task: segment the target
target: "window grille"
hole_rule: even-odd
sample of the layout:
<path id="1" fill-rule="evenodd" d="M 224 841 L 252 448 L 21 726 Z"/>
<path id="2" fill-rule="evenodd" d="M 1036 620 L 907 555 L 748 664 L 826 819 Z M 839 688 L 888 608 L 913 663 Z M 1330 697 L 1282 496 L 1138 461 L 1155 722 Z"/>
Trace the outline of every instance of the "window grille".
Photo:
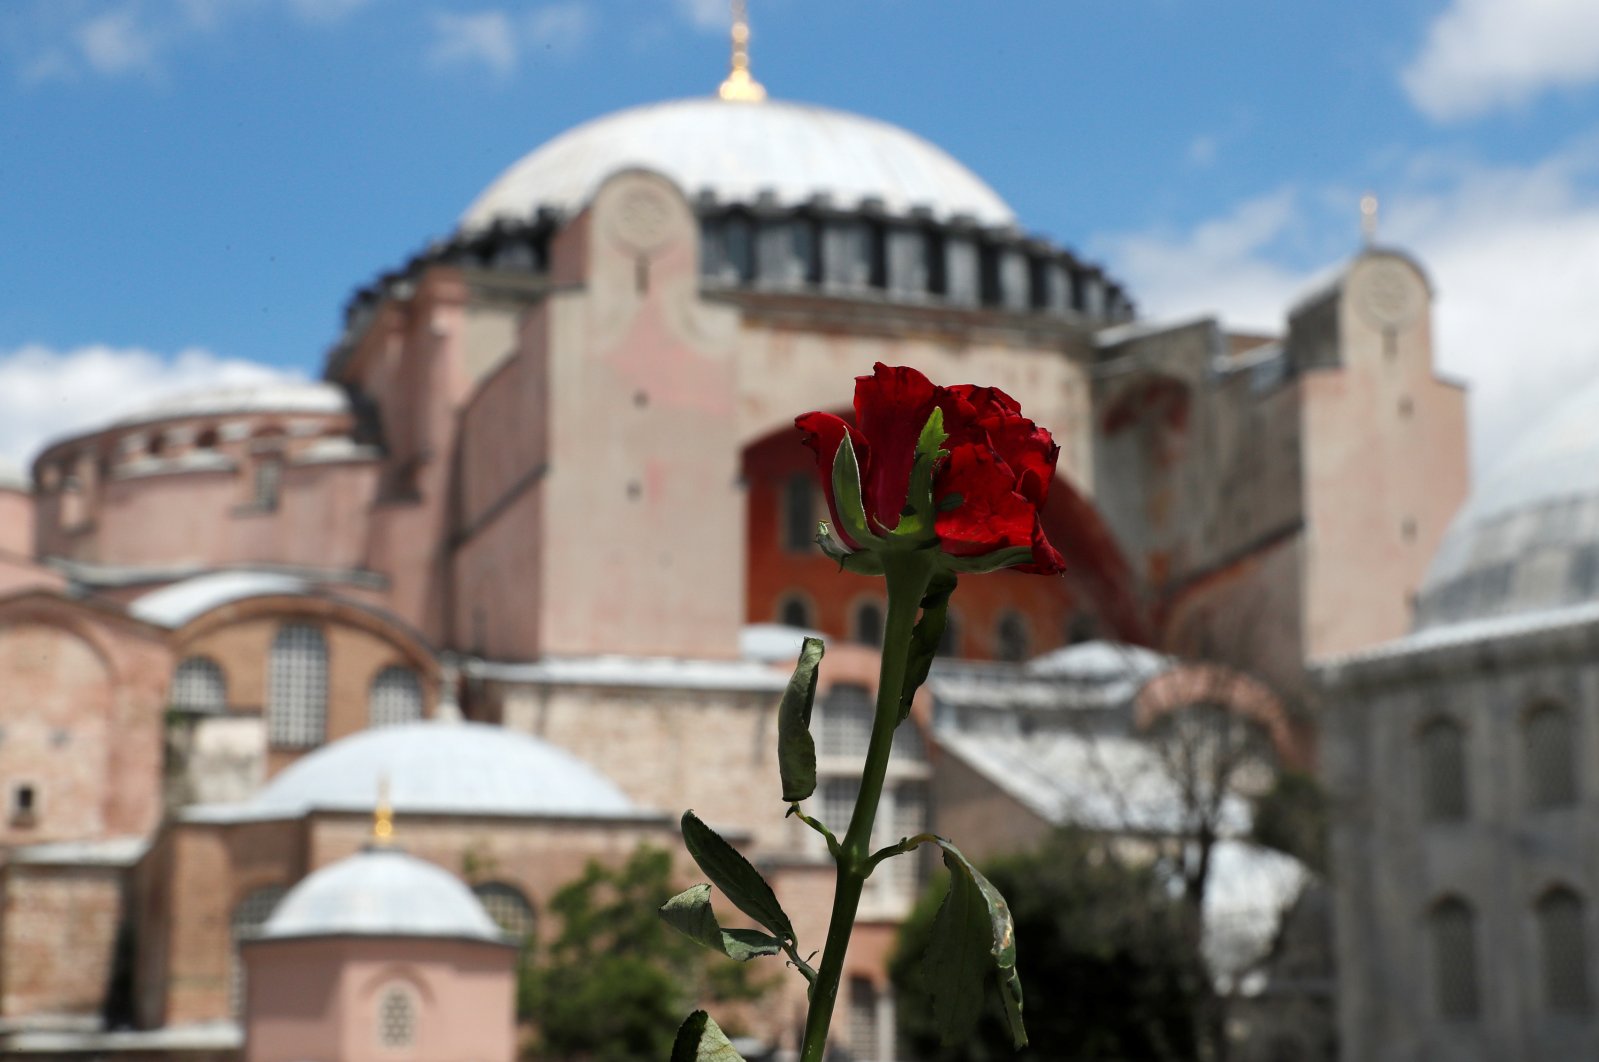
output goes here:
<path id="1" fill-rule="evenodd" d="M 1460 820 L 1466 817 L 1468 806 L 1467 782 L 1464 759 L 1465 753 L 1465 735 L 1462 726 L 1447 719 L 1438 719 L 1428 724 L 1420 734 L 1422 765 L 1421 773 L 1423 810 L 1427 820 L 1436 822 Z"/>
<path id="2" fill-rule="evenodd" d="M 1535 708 L 1528 716 L 1525 724 L 1526 768 L 1529 801 L 1534 810 L 1570 806 L 1577 802 L 1576 748 L 1571 715 L 1564 707 L 1552 703 Z"/>
<path id="3" fill-rule="evenodd" d="M 862 645 L 875 648 L 882 644 L 884 619 L 882 609 L 877 602 L 864 602 L 857 607 L 855 617 L 855 640 Z"/>
<path id="4" fill-rule="evenodd" d="M 810 629 L 813 625 L 809 607 L 803 599 L 795 595 L 791 595 L 783 600 L 779 609 L 779 622 L 786 626 Z"/>
<path id="5" fill-rule="evenodd" d="M 174 674 L 169 700 L 171 707 L 184 711 L 210 713 L 220 713 L 226 709 L 226 683 L 223 671 L 215 661 L 206 657 L 190 657 L 181 662 Z"/>
<path id="6" fill-rule="evenodd" d="M 423 716 L 423 702 L 421 686 L 417 675 L 412 669 L 401 666 L 391 666 L 380 671 L 372 683 L 369 695 L 369 718 L 371 727 L 392 726 L 420 721 Z"/>
<path id="7" fill-rule="evenodd" d="M 863 977 L 850 978 L 849 993 L 848 1045 L 851 1062 L 870 1062 L 879 1058 L 879 1037 L 877 993 L 871 982 Z"/>
<path id="8" fill-rule="evenodd" d="M 920 729 L 912 719 L 907 719 L 899 725 L 894 734 L 892 754 L 894 761 L 898 763 L 924 763 L 927 757 L 925 743 Z"/>
<path id="9" fill-rule="evenodd" d="M 303 624 L 289 624 L 280 628 L 271 648 L 268 683 L 268 727 L 270 744 L 279 747 L 309 747 L 321 743 L 325 736 L 328 668 L 325 639 L 317 628 Z"/>
<path id="10" fill-rule="evenodd" d="M 282 469 L 282 461 L 280 457 L 274 455 L 260 457 L 255 464 L 253 491 L 253 500 L 256 507 L 263 510 L 272 510 L 277 508 L 279 499 Z"/>
<path id="11" fill-rule="evenodd" d="M 820 820 L 839 837 L 843 836 L 850 822 L 859 791 L 858 779 L 841 777 L 821 779 L 818 790 L 820 797 Z"/>
<path id="12" fill-rule="evenodd" d="M 535 928 L 535 913 L 531 904 L 523 893 L 513 885 L 499 882 L 489 882 L 475 885 L 472 891 L 491 918 L 501 929 L 519 941 L 527 942 Z"/>
<path id="13" fill-rule="evenodd" d="M 1558 887 L 1546 893 L 1538 902 L 1536 913 L 1540 943 L 1545 1000 L 1550 1011 L 1576 1014 L 1586 1014 L 1590 1005 L 1586 932 L 1583 900 L 1569 888 Z"/>
<path id="14" fill-rule="evenodd" d="M 1457 898 L 1448 898 L 1435 905 L 1430 915 L 1435 987 L 1438 1010 L 1445 1018 L 1475 1018 L 1479 1007 L 1474 932 L 1474 914 L 1469 904 Z"/>
<path id="15" fill-rule="evenodd" d="M 231 934 L 230 1007 L 233 1015 L 242 1016 L 246 1003 L 245 969 L 238 949 L 241 942 L 255 935 L 269 919 L 286 892 L 283 886 L 273 885 L 256 889 L 245 896 L 234 909 L 231 919 Z"/>
<path id="16" fill-rule="evenodd" d="M 800 474 L 789 477 L 784 483 L 783 496 L 783 524 L 784 547 L 788 552 L 810 553 L 813 547 L 819 519 L 815 483 L 812 476 Z"/>
<path id="17" fill-rule="evenodd" d="M 818 753 L 822 756 L 864 756 L 868 748 L 874 713 L 874 708 L 867 688 L 859 685 L 835 685 L 821 700 L 818 706 L 821 716 L 818 728 Z"/>
<path id="18" fill-rule="evenodd" d="M 878 824 L 880 836 L 873 846 L 882 847 L 926 831 L 929 823 L 927 785 L 921 782 L 902 782 L 889 788 L 884 795 L 892 800 L 892 807 L 880 808 Z M 913 896 L 923 882 L 923 849 L 919 848 L 910 853 L 896 856 L 880 864 L 877 873 L 884 874 L 889 888 Z"/>
<path id="19" fill-rule="evenodd" d="M 1022 617 L 1013 612 L 1006 612 L 999 618 L 996 628 L 996 659 L 1009 662 L 1021 662 L 1028 657 L 1028 634 L 1025 622 Z"/>
<path id="20" fill-rule="evenodd" d="M 394 1049 L 412 1047 L 416 1039 L 416 1007 L 410 991 L 401 986 L 391 986 L 384 991 L 378 1009 L 378 1037 L 381 1047 Z"/>

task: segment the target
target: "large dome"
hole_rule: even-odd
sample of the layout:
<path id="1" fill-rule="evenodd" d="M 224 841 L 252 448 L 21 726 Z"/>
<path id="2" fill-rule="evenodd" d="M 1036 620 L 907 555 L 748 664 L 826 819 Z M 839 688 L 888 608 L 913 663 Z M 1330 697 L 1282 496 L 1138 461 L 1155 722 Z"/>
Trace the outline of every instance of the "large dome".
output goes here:
<path id="1" fill-rule="evenodd" d="M 708 190 L 723 202 L 753 203 L 765 191 L 780 205 L 793 206 L 825 194 L 839 208 L 853 208 L 872 197 L 894 214 L 926 207 L 940 220 L 963 214 L 986 226 L 1013 225 L 1014 213 L 988 185 L 945 151 L 904 129 L 873 119 L 821 107 L 778 102 L 738 103 L 707 97 L 640 106 L 596 119 L 562 134 L 514 164 L 484 191 L 461 218 L 462 229 L 479 229 L 499 219 L 526 220 L 541 206 L 571 212 L 583 206 L 607 177 L 630 166 L 648 168 L 671 178 L 690 198 Z"/>
<path id="2" fill-rule="evenodd" d="M 361 731 L 322 748 L 285 768 L 249 802 L 252 811 L 300 813 L 313 810 L 370 812 L 377 801 L 381 785 L 387 784 L 390 803 L 397 814 L 422 813 L 602 818 L 637 817 L 646 814 L 597 770 L 565 751 L 536 738 L 498 726 L 451 722 L 424 722 Z"/>
<path id="3" fill-rule="evenodd" d="M 1572 397 L 1519 441 L 1479 482 L 1447 531 L 1422 586 L 1417 626 L 1428 627 L 1474 619 L 1557 608 L 1599 598 L 1599 385 L 1598 381 Z"/>
<path id="4" fill-rule="evenodd" d="M 506 943 L 505 937 L 470 890 L 464 884 L 439 867 L 392 848 L 371 848 L 317 870 L 288 892 L 260 933 L 262 940 L 335 935 L 449 937 Z"/>

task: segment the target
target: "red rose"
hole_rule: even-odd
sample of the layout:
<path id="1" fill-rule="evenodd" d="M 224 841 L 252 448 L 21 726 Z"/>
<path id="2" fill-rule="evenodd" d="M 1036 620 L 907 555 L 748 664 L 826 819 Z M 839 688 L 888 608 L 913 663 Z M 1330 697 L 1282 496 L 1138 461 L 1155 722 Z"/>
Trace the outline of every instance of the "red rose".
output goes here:
<path id="1" fill-rule="evenodd" d="M 997 388 L 966 385 L 939 388 L 913 367 L 876 365 L 872 376 L 857 377 L 855 397 L 856 426 L 828 413 L 814 412 L 795 418 L 806 445 L 816 454 L 833 519 L 833 532 L 850 551 L 873 546 L 847 531 L 851 524 L 835 496 L 834 471 L 843 440 L 849 438 L 858 467 L 861 499 L 870 533 L 888 535 L 927 502 L 910 496 L 919 453 L 928 458 L 929 419 L 940 410 L 946 439 L 932 458 L 932 530 L 944 555 L 966 560 L 949 565 L 957 570 L 983 570 L 986 566 L 977 558 L 1002 559 L 1026 572 L 1055 575 L 1064 569 L 1063 560 L 1044 535 L 1040 518 L 1060 451 L 1048 431 L 1021 415 L 1019 403 Z"/>

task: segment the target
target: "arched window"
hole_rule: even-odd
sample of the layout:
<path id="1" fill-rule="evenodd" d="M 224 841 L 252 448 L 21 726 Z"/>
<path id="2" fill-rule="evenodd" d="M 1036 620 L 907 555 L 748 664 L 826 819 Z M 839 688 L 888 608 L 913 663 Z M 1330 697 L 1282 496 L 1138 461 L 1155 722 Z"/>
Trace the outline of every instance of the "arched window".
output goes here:
<path id="1" fill-rule="evenodd" d="M 169 697 L 170 708 L 182 711 L 202 713 L 220 713 L 226 709 L 226 681 L 223 671 L 215 661 L 207 657 L 190 657 L 181 662 L 174 674 Z"/>
<path id="2" fill-rule="evenodd" d="M 317 745 L 325 739 L 328 665 L 325 639 L 318 628 L 305 624 L 286 624 L 276 635 L 270 653 L 268 684 L 268 732 L 270 744 L 279 747 L 307 747 Z"/>
<path id="3" fill-rule="evenodd" d="M 1467 779 L 1465 765 L 1465 733 L 1460 725 L 1448 719 L 1435 719 L 1423 728 L 1419 737 L 1421 760 L 1422 805 L 1425 818 L 1433 822 L 1454 821 L 1465 818 L 1468 813 Z"/>
<path id="4" fill-rule="evenodd" d="M 1584 905 L 1580 896 L 1569 888 L 1558 886 L 1547 891 L 1538 901 L 1536 907 L 1544 996 L 1548 1009 L 1555 1012 L 1581 1014 L 1588 1012 L 1590 1000 Z"/>
<path id="5" fill-rule="evenodd" d="M 393 984 L 384 988 L 380 996 L 377 1011 L 377 1036 L 380 1046 L 387 1049 L 400 1049 L 412 1047 L 416 1041 L 417 1008 L 415 998 L 409 987 L 399 984 Z"/>
<path id="6" fill-rule="evenodd" d="M 421 686 L 416 672 L 406 666 L 391 666 L 380 671 L 374 679 L 369 692 L 369 720 L 372 727 L 390 726 L 421 721 L 423 714 L 423 702 Z"/>
<path id="7" fill-rule="evenodd" d="M 863 757 L 868 749 L 874 714 L 874 705 L 866 687 L 854 684 L 840 684 L 832 687 L 817 705 L 821 718 L 816 728 L 819 756 L 837 756 Z"/>
<path id="8" fill-rule="evenodd" d="M 788 552 L 808 553 L 813 549 L 819 518 L 817 501 L 817 489 L 812 475 L 796 474 L 784 481 L 782 503 L 783 546 Z"/>
<path id="9" fill-rule="evenodd" d="M 876 648 L 882 643 L 884 618 L 881 605 L 875 601 L 864 601 L 856 607 L 854 617 L 854 639 L 857 643 Z"/>
<path id="10" fill-rule="evenodd" d="M 246 1003 L 245 971 L 239 949 L 240 943 L 256 934 L 270 917 L 287 890 L 282 885 L 272 885 L 256 889 L 246 894 L 234 908 L 230 921 L 231 934 L 230 1007 L 233 1015 L 238 1016 L 243 1013 Z"/>
<path id="11" fill-rule="evenodd" d="M 279 501 L 283 463 L 282 456 L 275 452 L 259 455 L 255 463 L 252 490 L 252 498 L 255 508 L 265 511 L 276 510 Z"/>
<path id="12" fill-rule="evenodd" d="M 1538 706 L 1527 715 L 1524 727 L 1526 775 L 1530 807 L 1542 809 L 1570 806 L 1577 802 L 1578 788 L 1575 733 L 1570 712 L 1561 705 L 1549 703 Z"/>
<path id="13" fill-rule="evenodd" d="M 1429 915 L 1435 994 L 1438 1011 L 1443 1017 L 1461 1019 L 1475 1017 L 1480 1009 L 1477 979 L 1474 914 L 1470 905 L 1460 898 L 1450 897 L 1435 903 Z"/>
<path id="14" fill-rule="evenodd" d="M 533 907 L 522 891 L 513 885 L 501 882 L 486 882 L 474 885 L 472 891 L 494 922 L 505 932 L 517 940 L 525 943 L 530 939 L 536 927 L 536 917 Z"/>
<path id="15" fill-rule="evenodd" d="M 778 612 L 778 622 L 785 626 L 809 629 L 814 626 L 809 605 L 804 597 L 796 593 L 792 593 L 785 596 L 780 602 Z"/>
<path id="16" fill-rule="evenodd" d="M 1021 662 L 1027 658 L 1029 649 L 1029 637 L 1026 622 L 1018 613 L 1007 611 L 1000 616 L 996 624 L 995 655 L 997 659 L 1009 662 Z"/>

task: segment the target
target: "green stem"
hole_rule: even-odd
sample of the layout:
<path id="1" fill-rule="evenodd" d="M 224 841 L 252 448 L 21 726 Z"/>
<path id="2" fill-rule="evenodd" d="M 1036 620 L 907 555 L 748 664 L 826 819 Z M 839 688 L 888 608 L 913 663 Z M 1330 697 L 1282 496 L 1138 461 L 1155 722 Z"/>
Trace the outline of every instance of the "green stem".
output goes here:
<path id="1" fill-rule="evenodd" d="M 917 614 L 933 572 L 933 562 L 925 552 L 884 554 L 888 602 L 874 722 L 858 796 L 851 821 L 839 848 L 834 902 L 822 961 L 813 984 L 799 1062 L 823 1062 L 828 1032 L 837 998 L 845 957 L 864 885 L 872 869 L 870 839 L 883 788 L 899 712 Z"/>

